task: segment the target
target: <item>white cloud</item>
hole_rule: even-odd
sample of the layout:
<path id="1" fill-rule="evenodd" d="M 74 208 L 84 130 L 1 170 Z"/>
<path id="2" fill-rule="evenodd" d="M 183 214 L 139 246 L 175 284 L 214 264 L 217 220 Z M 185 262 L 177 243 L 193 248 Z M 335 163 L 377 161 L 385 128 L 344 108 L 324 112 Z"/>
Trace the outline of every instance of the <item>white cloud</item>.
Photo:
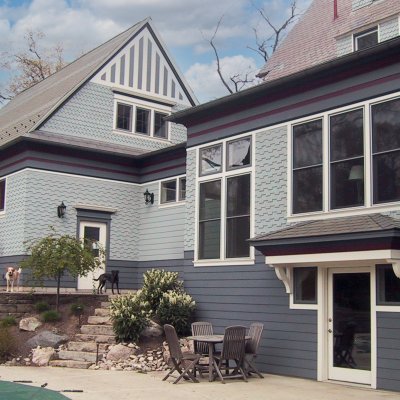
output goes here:
<path id="1" fill-rule="evenodd" d="M 222 83 L 218 75 L 216 61 L 213 61 L 207 64 L 196 63 L 189 68 L 185 75 L 188 82 L 197 96 L 200 102 L 206 102 L 229 94 L 229 93 Z M 254 79 L 258 70 L 254 59 L 240 55 L 231 57 L 224 57 L 220 59 L 222 73 L 225 79 L 229 84 L 232 89 L 234 87 L 228 78 L 239 73 L 243 80 L 248 73 L 248 80 Z M 247 84 L 247 88 L 253 84 Z"/>

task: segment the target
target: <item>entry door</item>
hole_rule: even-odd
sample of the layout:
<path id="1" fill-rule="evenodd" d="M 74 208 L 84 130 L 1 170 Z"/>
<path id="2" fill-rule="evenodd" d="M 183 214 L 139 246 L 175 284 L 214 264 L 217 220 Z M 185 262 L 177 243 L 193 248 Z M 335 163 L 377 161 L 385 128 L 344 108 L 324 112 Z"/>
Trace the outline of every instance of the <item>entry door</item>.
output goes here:
<path id="1" fill-rule="evenodd" d="M 371 384 L 371 286 L 371 275 L 369 269 L 357 269 L 351 270 L 333 269 L 329 271 L 328 292 L 328 371 L 329 379 L 364 384 Z"/>
<path id="2" fill-rule="evenodd" d="M 92 251 L 95 256 L 98 257 L 100 256 L 99 250 L 100 246 L 104 249 L 106 249 L 106 239 L 107 225 L 103 223 L 88 222 L 82 221 L 79 228 L 79 236 L 82 241 L 82 239 L 89 240 L 91 243 Z M 102 259 L 102 263 L 100 267 L 94 271 L 89 273 L 86 277 L 78 277 L 78 289 L 90 290 L 94 289 L 96 283 L 93 279 L 98 277 L 101 274 L 105 272 L 105 261 L 103 256 Z"/>

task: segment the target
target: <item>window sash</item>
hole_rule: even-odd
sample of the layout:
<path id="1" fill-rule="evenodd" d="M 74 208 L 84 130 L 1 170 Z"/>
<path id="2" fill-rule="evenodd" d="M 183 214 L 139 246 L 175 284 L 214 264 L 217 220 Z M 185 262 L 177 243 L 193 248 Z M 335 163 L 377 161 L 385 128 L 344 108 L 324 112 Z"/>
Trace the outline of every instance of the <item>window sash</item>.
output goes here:
<path id="1" fill-rule="evenodd" d="M 362 32 L 358 34 L 354 35 L 354 45 L 355 51 L 357 51 L 365 49 L 371 47 L 375 45 L 379 42 L 378 31 L 378 27 L 375 27 L 367 31 Z"/>
<path id="2" fill-rule="evenodd" d="M 167 138 L 168 134 L 167 129 L 167 122 L 163 119 L 169 115 L 155 111 L 154 114 L 154 134 L 153 132 L 154 137 L 163 138 Z"/>
<path id="3" fill-rule="evenodd" d="M 132 106 L 125 104 L 121 103 L 117 103 L 117 115 L 116 128 L 121 130 L 130 131 L 132 130 L 131 122 L 132 120 Z"/>
<path id="4" fill-rule="evenodd" d="M 318 269 L 315 267 L 303 267 L 299 268 L 293 268 L 293 304 L 317 304 L 317 277 Z"/>
<path id="5" fill-rule="evenodd" d="M 5 190 L 6 180 L 0 180 L 0 212 L 4 211 L 5 207 Z"/>
<path id="6" fill-rule="evenodd" d="M 135 132 L 147 135 L 150 135 L 150 114 L 151 114 L 150 110 L 138 107 L 136 107 L 136 117 Z"/>
<path id="7" fill-rule="evenodd" d="M 161 204 L 165 203 L 176 202 L 177 183 L 175 178 L 175 180 L 165 181 L 161 183 Z"/>
<path id="8" fill-rule="evenodd" d="M 186 200 L 186 179 L 184 176 L 183 178 L 179 178 L 179 196 L 178 201 L 182 201 Z"/>
<path id="9" fill-rule="evenodd" d="M 377 290 L 377 305 L 389 305 L 400 306 L 400 279 L 395 276 L 393 269 L 391 264 L 384 264 L 380 265 L 376 265 L 376 272 L 377 280 L 376 284 Z"/>

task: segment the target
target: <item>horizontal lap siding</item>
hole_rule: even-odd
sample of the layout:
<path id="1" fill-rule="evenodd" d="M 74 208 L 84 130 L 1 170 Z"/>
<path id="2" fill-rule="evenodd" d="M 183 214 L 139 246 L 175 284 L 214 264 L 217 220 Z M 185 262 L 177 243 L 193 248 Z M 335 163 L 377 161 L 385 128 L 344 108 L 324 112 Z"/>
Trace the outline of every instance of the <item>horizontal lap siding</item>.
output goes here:
<path id="1" fill-rule="evenodd" d="M 382 389 L 400 391 L 400 379 L 399 381 L 400 371 L 400 313 L 393 313 L 377 312 L 377 338 L 378 342 L 377 351 L 377 384 L 378 388 Z"/>

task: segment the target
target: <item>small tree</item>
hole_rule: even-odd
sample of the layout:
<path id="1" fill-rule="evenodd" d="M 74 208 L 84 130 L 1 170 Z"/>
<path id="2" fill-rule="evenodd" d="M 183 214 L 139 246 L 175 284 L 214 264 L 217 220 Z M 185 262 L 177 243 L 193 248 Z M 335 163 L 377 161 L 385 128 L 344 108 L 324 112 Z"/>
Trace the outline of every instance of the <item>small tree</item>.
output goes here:
<path id="1" fill-rule="evenodd" d="M 93 255 L 91 243 L 86 242 L 69 235 L 58 235 L 54 233 L 35 241 L 27 247 L 27 251 L 31 254 L 24 260 L 21 263 L 22 268 L 27 268 L 31 270 L 34 278 L 42 282 L 44 278 L 52 278 L 56 280 L 57 284 L 56 309 L 58 310 L 59 304 L 59 295 L 60 291 L 61 277 L 67 272 L 75 278 L 82 276 L 87 276 L 88 273 L 99 267 L 105 251 L 101 248 L 99 258 Z"/>

